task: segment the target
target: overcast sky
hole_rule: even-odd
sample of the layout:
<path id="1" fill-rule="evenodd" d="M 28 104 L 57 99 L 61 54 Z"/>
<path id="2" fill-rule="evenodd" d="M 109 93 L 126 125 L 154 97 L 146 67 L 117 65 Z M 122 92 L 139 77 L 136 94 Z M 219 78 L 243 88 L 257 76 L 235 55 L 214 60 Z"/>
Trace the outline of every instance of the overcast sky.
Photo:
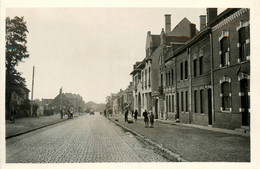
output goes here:
<path id="1" fill-rule="evenodd" d="M 199 16 L 206 14 L 206 8 L 130 8 L 8 8 L 5 15 L 12 18 L 15 16 L 24 16 L 29 31 L 28 38 L 28 49 L 30 57 L 19 64 L 18 69 L 26 79 L 27 86 L 31 91 L 33 65 L 36 68 L 35 76 L 34 99 L 53 98 L 59 93 L 59 88 L 63 86 L 63 92 L 70 93 L 80 94 L 85 101 L 105 102 L 105 97 L 112 92 L 115 93 L 127 87 L 132 79 L 130 73 L 133 69 L 133 64 L 137 61 L 141 61 L 145 56 L 145 44 L 147 31 L 151 31 L 152 34 L 160 34 L 162 28 L 164 28 L 164 14 L 171 14 L 172 29 L 185 17 L 197 25 L 197 29 L 199 29 Z M 223 11 L 222 8 L 219 13 Z"/>

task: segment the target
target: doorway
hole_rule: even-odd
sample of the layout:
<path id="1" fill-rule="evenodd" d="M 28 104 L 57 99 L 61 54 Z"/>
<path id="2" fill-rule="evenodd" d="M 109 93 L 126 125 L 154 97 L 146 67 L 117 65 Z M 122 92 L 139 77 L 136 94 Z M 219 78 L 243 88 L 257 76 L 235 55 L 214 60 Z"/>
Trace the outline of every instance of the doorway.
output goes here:
<path id="1" fill-rule="evenodd" d="M 250 105 L 248 93 L 249 93 L 249 86 L 248 82 L 250 82 L 246 79 L 242 79 L 241 81 L 240 79 L 240 86 L 241 96 L 241 100 L 242 116 L 242 125 L 245 126 L 249 126 L 250 124 L 250 120 L 249 111 Z"/>
<path id="2" fill-rule="evenodd" d="M 212 125 L 212 92 L 211 88 L 209 89 L 208 90 L 208 124 L 211 125 Z"/>

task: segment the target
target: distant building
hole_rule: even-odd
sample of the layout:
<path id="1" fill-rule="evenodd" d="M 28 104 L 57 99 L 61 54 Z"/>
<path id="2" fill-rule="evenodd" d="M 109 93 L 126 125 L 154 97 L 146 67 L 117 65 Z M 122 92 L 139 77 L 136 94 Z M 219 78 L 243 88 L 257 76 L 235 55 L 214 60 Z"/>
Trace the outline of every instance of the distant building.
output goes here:
<path id="1" fill-rule="evenodd" d="M 163 85 L 161 82 L 164 81 L 163 77 L 159 76 L 159 72 L 165 71 L 165 68 L 160 66 L 164 61 L 164 53 L 169 52 L 171 53 L 173 49 L 174 50 L 185 44 L 185 42 L 195 35 L 197 31 L 196 26 L 193 24 L 186 18 L 179 22 L 175 28 L 171 31 L 171 15 L 167 14 L 165 17 L 165 27 L 166 33 L 163 28 L 160 35 L 152 35 L 150 31 L 148 31 L 146 41 L 146 56 L 142 62 L 138 62 L 134 65 L 134 69 L 131 73 L 133 78 L 134 90 L 133 94 L 134 100 L 134 109 L 138 109 L 139 115 L 145 110 L 155 112 L 155 118 L 163 117 L 164 113 L 164 108 L 165 98 L 161 90 Z"/>

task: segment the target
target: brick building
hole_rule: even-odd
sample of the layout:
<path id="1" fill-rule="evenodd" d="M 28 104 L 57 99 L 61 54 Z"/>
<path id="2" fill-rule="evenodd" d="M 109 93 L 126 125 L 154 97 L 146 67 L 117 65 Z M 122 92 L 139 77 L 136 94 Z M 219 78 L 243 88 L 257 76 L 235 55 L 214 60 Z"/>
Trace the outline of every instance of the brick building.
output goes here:
<path id="1" fill-rule="evenodd" d="M 163 117 L 164 112 L 165 100 L 163 93 L 159 92 L 159 87 L 161 90 L 163 78 L 161 81 L 158 71 L 158 66 L 162 72 L 164 68 L 160 66 L 164 60 L 162 55 L 166 52 L 172 47 L 175 49 L 185 44 L 185 42 L 191 38 L 197 31 L 193 24 L 186 18 L 185 18 L 177 24 L 174 29 L 171 29 L 171 15 L 167 14 L 165 16 L 165 27 L 166 33 L 163 28 L 160 35 L 152 35 L 150 31 L 148 31 L 146 41 L 146 56 L 142 62 L 138 62 L 134 65 L 134 69 L 131 73 L 133 78 L 134 90 L 133 94 L 134 98 L 134 109 L 138 109 L 139 115 L 145 110 L 152 111 L 155 113 L 155 118 Z"/>
<path id="2" fill-rule="evenodd" d="M 229 128 L 233 129 L 242 127 L 249 126 L 250 122 L 250 106 L 249 102 L 250 94 L 250 48 L 249 9 L 239 9 L 235 8 L 226 10 L 217 16 L 217 8 L 207 8 L 207 16 L 200 16 L 200 32 L 191 31 L 193 27 L 190 23 L 191 35 L 192 38 L 180 47 L 174 47 L 174 45 L 167 49 L 161 51 L 162 60 L 159 68 L 160 72 L 159 79 L 159 83 L 161 87 L 159 91 L 164 98 L 165 105 L 164 110 L 166 118 L 177 120 L 183 123 L 190 123 L 204 125 L 213 125 L 214 127 Z"/>

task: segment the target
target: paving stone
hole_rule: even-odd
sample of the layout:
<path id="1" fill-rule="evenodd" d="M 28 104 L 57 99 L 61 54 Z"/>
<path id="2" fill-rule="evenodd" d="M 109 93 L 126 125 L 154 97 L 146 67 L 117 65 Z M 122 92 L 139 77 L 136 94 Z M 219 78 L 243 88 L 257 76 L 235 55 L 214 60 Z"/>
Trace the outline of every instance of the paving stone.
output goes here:
<path id="1" fill-rule="evenodd" d="M 13 138 L 8 139 L 6 143 L 6 163 L 70 163 L 103 162 L 166 162 L 170 160 L 168 160 L 149 147 L 147 147 L 132 135 L 124 131 L 113 123 L 109 122 L 105 117 L 98 115 L 91 116 L 89 115 L 85 115 L 73 120 L 69 120 L 60 124 L 48 127 Z"/>

